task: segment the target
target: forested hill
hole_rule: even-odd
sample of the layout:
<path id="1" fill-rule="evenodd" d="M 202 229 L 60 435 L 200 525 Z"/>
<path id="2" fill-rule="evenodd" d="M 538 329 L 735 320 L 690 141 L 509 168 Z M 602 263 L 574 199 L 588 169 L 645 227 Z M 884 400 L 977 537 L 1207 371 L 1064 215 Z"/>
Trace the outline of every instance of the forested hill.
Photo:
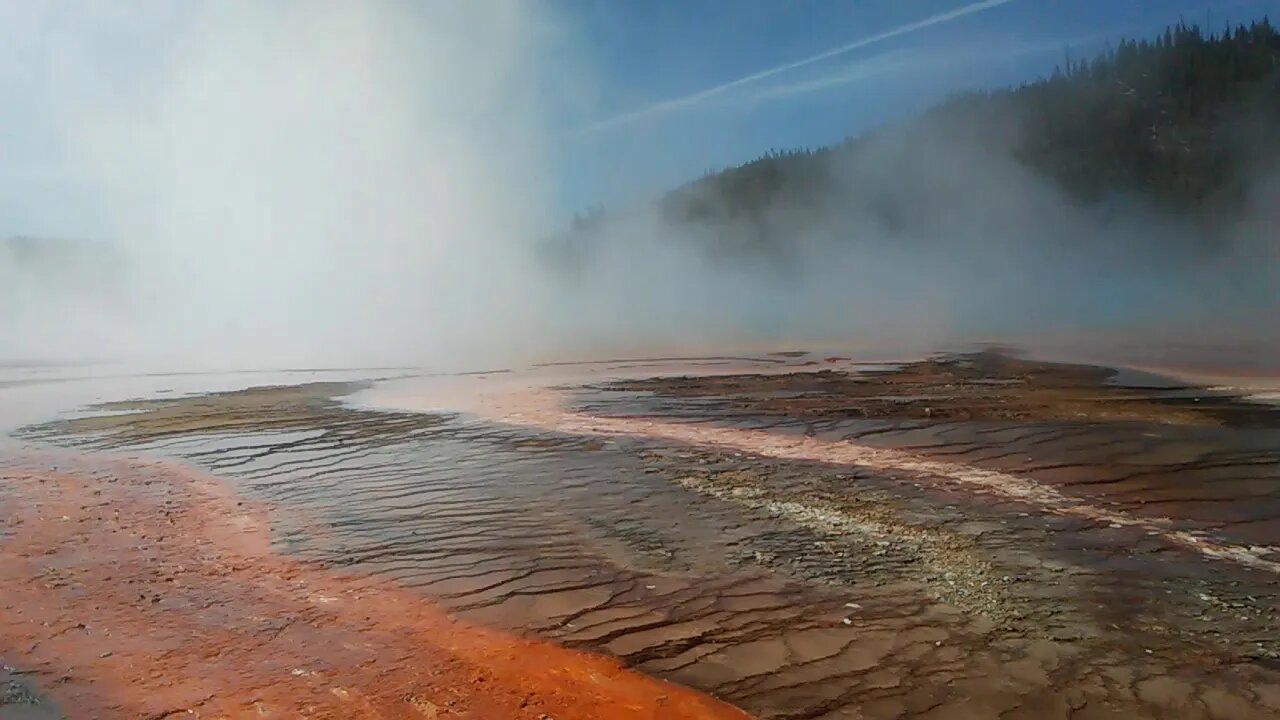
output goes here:
<path id="1" fill-rule="evenodd" d="M 1260 168 L 1256 163 L 1274 160 L 1280 141 L 1280 33 L 1266 20 L 1207 37 L 1196 27 L 1179 26 L 1168 30 L 1155 41 L 1126 41 L 1102 56 L 1064 68 L 1049 79 L 1003 93 L 977 94 L 957 99 L 939 109 L 943 114 L 975 105 L 977 111 L 1011 112 L 1020 120 L 1022 134 L 1014 149 L 1019 160 L 1052 177 L 1078 198 L 1093 201 L 1117 192 L 1141 194 L 1174 208 L 1195 208 L 1235 199 Z"/>
<path id="2" fill-rule="evenodd" d="M 1207 34 L 1195 26 L 1173 26 L 1154 39 L 1125 41 L 1097 57 L 1067 63 L 1050 77 L 1016 88 L 957 95 L 912 122 L 884 128 L 819 151 L 774 152 L 741 166 L 705 176 L 658 199 L 656 209 L 662 221 L 689 228 L 716 247 L 755 251 L 775 249 L 797 233 L 812 227 L 853 236 L 873 226 L 883 235 L 931 235 L 947 227 L 948 219 L 931 216 L 983 201 L 981 196 L 1033 180 L 1042 183 L 1075 207 L 1098 209 L 1135 206 L 1205 230 L 1226 222 L 1252 199 L 1250 193 L 1280 157 L 1280 35 L 1269 21 Z M 598 211 L 576 219 L 573 231 L 557 239 L 561 250 L 583 251 L 599 236 L 641 210 Z"/>

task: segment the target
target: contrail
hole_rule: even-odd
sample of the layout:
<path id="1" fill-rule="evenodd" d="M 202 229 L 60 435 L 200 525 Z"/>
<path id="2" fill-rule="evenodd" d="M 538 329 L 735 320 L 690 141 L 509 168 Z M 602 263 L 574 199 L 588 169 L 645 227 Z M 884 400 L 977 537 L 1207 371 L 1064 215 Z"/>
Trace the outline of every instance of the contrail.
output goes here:
<path id="1" fill-rule="evenodd" d="M 767 69 L 681 97 L 661 101 L 595 122 L 578 130 L 576 134 L 585 134 L 627 124 L 638 119 L 665 114 L 697 103 L 735 88 L 850 52 L 870 45 L 1010 3 L 1015 0 L 981 0 L 950 11 L 938 14 L 873 35 L 856 40 L 811 56 Z"/>
<path id="2" fill-rule="evenodd" d="M 1040 54 L 1052 51 L 1061 52 L 1064 47 L 1074 50 L 1076 46 L 1087 45 L 1114 36 L 1114 31 L 1093 34 L 1038 43 L 1026 43 L 1004 47 L 986 45 L 977 50 L 971 49 L 941 53 L 894 51 L 858 61 L 838 72 L 790 84 L 767 85 L 745 99 L 749 101 L 767 100 L 829 89 L 869 78 L 897 72 L 915 72 L 940 68 L 962 62 Z"/>

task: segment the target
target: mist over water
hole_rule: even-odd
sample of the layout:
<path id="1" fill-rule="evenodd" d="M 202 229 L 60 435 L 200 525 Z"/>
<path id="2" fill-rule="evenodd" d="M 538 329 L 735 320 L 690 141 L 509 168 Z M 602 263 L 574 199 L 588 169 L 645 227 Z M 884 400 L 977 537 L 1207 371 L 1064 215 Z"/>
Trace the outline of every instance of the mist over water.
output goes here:
<path id="1" fill-rule="evenodd" d="M 166 36 L 144 67 L 102 69 L 111 60 L 74 33 L 63 39 L 75 59 L 59 68 L 58 118 L 74 171 L 86 179 L 105 211 L 104 240 L 124 257 L 128 271 L 115 279 L 126 308 L 96 320 L 95 332 L 72 331 L 62 312 L 45 312 L 39 288 L 20 288 L 10 309 L 28 326 L 51 322 L 70 338 L 6 333 L 7 354 L 81 353 L 99 357 L 161 356 L 185 363 L 396 363 L 461 358 L 521 344 L 529 331 L 530 286 L 521 240 L 549 224 L 543 115 L 544 57 L 555 29 L 540 5 L 514 2 L 434 3 L 202 3 L 153 33 Z M 128 40 L 127 23 L 154 21 L 137 5 L 136 14 L 99 20 L 121 24 L 117 41 Z"/>
<path id="2" fill-rule="evenodd" d="M 65 58 L 51 70 L 50 121 L 58 127 L 70 168 L 104 210 L 100 249 L 120 259 L 90 284 L 74 265 L 46 264 L 36 272 L 13 258 L 2 267 L 0 357 L 142 359 L 184 367 L 213 367 L 430 364 L 457 367 L 624 352 L 817 341 L 924 345 L 1066 330 L 1158 328 L 1170 337 L 1207 323 L 1248 335 L 1280 302 L 1269 220 L 1276 183 L 1263 177 L 1250 214 L 1233 223 L 1223 252 L 1203 253 L 1193 230 L 1139 204 L 1119 200 L 1105 212 L 1081 207 L 999 147 L 976 141 L 970 127 L 928 135 L 882 132 L 855 165 L 827 168 L 848 195 L 814 197 L 810 205 L 767 209 L 763 222 L 782 243 L 755 243 L 748 225 L 710 233 L 639 200 L 564 261 L 543 240 L 565 221 L 555 202 L 555 151 L 568 134 L 551 120 L 555 103 L 591 92 L 587 63 L 566 39 L 568 25 L 546 4 L 513 0 L 441 2 L 222 3 L 110 11 L 74 6 L 99 38 L 142 43 L 142 62 L 110 63 L 111 43 L 89 42 L 77 25 L 55 37 Z M 846 200 L 914 197 L 892 225 Z"/>
<path id="3" fill-rule="evenodd" d="M 540 221 L 538 130 L 522 68 L 531 51 L 529 22 L 519 4 L 435 4 L 412 13 L 387 5 L 354 3 L 229 6 L 213 3 L 178 50 L 149 97 L 110 108 L 102 125 L 81 118 L 86 149 L 109 192 L 116 236 L 126 242 L 149 281 L 138 294 L 149 335 L 158 329 L 182 351 L 247 353 L 250 357 L 348 358 L 367 362 L 487 337 L 495 308 L 484 291 L 512 292 L 509 238 Z M 460 307 L 460 291 L 474 302 Z"/>
<path id="4" fill-rule="evenodd" d="M 833 178 L 794 201 L 781 201 L 726 224 L 669 218 L 671 207 L 641 206 L 559 244 L 552 264 L 573 268 L 559 275 L 565 293 L 576 293 L 589 312 L 573 316 L 594 337 L 626 345 L 627 337 L 689 343 L 721 342 L 779 344 L 844 340 L 861 345 L 929 349 L 979 340 L 1040 341 L 1062 334 L 1109 344 L 1122 332 L 1125 341 L 1232 343 L 1275 342 L 1280 336 L 1266 319 L 1280 307 L 1280 276 L 1270 220 L 1274 185 L 1257 182 L 1254 201 L 1223 225 L 1207 229 L 1128 197 L 1090 207 L 1074 199 L 1016 158 L 1012 148 L 962 120 L 906 130 L 888 129 L 868 138 L 855 159 L 839 153 L 806 161 L 821 168 L 802 171 Z M 684 191 L 696 209 L 734 217 L 715 187 L 696 184 Z"/>

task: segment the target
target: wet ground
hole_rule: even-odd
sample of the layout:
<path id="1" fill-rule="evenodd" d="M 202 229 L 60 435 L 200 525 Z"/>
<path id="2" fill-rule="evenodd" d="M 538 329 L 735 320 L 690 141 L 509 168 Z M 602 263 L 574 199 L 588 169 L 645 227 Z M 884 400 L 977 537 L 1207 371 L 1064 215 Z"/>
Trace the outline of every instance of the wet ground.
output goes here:
<path id="1" fill-rule="evenodd" d="M 30 679 L 0 711 L 29 713 L 47 707 L 31 688 L 36 681 L 71 718 L 238 717 L 545 719 L 552 717 L 742 719 L 745 715 L 708 697 L 647 678 L 606 659 L 460 622 L 433 602 L 380 578 L 322 568 L 271 551 L 268 513 L 261 504 L 239 498 L 218 480 L 162 461 L 114 459 L 45 452 L 1 462 L 7 535 L 0 558 L 0 634 L 6 654 L 16 656 Z"/>
<path id="2" fill-rule="evenodd" d="M 8 720 L 60 720 L 66 717 L 49 699 L 42 694 L 34 682 L 26 677 L 26 673 L 14 667 L 0 667 L 0 716 Z"/>
<path id="3" fill-rule="evenodd" d="M 30 427 L 21 434 L 28 443 L 179 459 L 230 480 L 236 492 L 265 509 L 274 551 L 303 566 L 386 581 L 444 605 L 467 622 L 517 631 L 617 657 L 632 668 L 719 696 L 763 718 L 1134 717 L 1241 718 L 1280 716 L 1280 626 L 1276 618 L 1280 557 L 1272 547 L 1280 511 L 1280 417 L 1269 406 L 1139 373 L 1032 362 L 987 352 L 894 366 L 859 365 L 836 357 L 796 353 L 751 359 L 605 363 L 549 381 L 487 373 L 450 385 L 320 383 L 108 404 L 87 415 Z M 394 405 L 437 409 L 426 413 L 386 409 Z"/>

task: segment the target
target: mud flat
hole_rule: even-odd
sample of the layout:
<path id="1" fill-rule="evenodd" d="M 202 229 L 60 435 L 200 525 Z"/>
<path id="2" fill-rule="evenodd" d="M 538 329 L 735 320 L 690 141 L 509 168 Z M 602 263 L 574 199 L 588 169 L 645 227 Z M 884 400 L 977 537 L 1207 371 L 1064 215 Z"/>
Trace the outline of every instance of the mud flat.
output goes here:
<path id="1" fill-rule="evenodd" d="M 97 415 L 29 428 L 26 439 L 92 451 L 174 457 L 225 478 L 243 501 L 261 509 L 273 558 L 361 580 L 328 584 L 329 594 L 384 582 L 480 624 L 614 656 L 634 669 L 715 695 L 764 718 L 1260 718 L 1280 715 L 1280 630 L 1275 617 L 1280 558 L 1271 546 L 1280 514 L 1280 422 L 1270 407 L 1152 376 L 979 352 L 879 367 L 797 352 L 767 358 L 605 363 L 577 376 L 473 375 L 414 399 L 411 387 L 364 396 L 362 402 L 434 409 L 429 413 L 353 406 L 333 399 L 362 389 L 362 384 L 325 383 L 105 405 Z"/>

